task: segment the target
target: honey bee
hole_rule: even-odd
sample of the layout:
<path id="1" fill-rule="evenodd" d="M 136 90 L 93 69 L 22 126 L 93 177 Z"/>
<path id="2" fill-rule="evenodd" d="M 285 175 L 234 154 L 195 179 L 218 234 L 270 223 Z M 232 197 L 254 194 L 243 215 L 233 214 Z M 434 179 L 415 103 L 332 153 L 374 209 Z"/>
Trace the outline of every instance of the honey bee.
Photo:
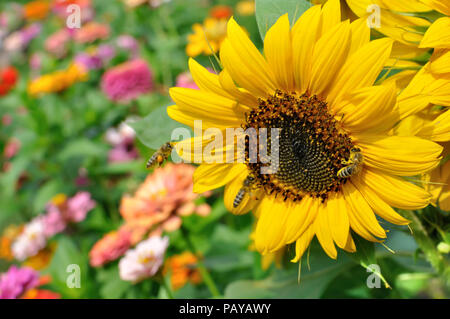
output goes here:
<path id="1" fill-rule="evenodd" d="M 363 161 L 363 156 L 360 149 L 358 148 L 352 148 L 350 151 L 350 156 L 348 161 L 346 160 L 342 160 L 341 163 L 348 166 L 346 166 L 342 168 L 337 172 L 337 176 L 341 178 L 347 178 L 351 176 L 359 173 L 362 167 Z"/>
<path id="2" fill-rule="evenodd" d="M 255 178 L 253 176 L 249 175 L 248 175 L 246 179 L 244 180 L 243 185 L 238 192 L 233 202 L 233 206 L 234 208 L 238 207 L 241 203 L 246 193 L 251 193 L 251 191 L 255 182 Z"/>
<path id="3" fill-rule="evenodd" d="M 163 144 L 151 157 L 146 164 L 146 168 L 150 168 L 156 165 L 161 166 L 164 161 L 168 158 L 173 148 L 173 143 L 169 142 Z"/>

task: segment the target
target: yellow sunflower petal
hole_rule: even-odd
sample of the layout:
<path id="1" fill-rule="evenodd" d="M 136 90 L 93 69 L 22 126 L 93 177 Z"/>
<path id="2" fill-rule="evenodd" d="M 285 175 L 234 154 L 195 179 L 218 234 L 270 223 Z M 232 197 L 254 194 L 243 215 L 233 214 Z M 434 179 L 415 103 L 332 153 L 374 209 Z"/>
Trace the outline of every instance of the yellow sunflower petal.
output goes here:
<path id="1" fill-rule="evenodd" d="M 265 97 L 276 89 L 276 85 L 274 80 L 274 76 L 267 62 L 250 40 L 246 34 L 233 18 L 228 21 L 227 38 L 222 44 L 220 54 L 221 62 L 228 71 L 237 84 L 246 89 L 256 96 Z"/>
<path id="2" fill-rule="evenodd" d="M 257 250 L 264 253 L 276 251 L 283 246 L 296 240 L 313 221 L 317 214 L 318 206 L 318 200 L 314 200 L 308 197 L 303 201 L 295 203 L 291 201 L 284 201 L 282 198 L 273 196 L 265 196 L 258 206 L 256 214 L 259 216 L 255 232 L 255 243 Z"/>
<path id="3" fill-rule="evenodd" d="M 390 127 L 399 120 L 399 115 L 394 113 L 394 108 L 396 105 L 396 101 L 397 95 L 395 86 L 391 84 L 390 86 L 376 86 L 368 87 L 357 90 L 345 98 L 345 99 L 342 103 L 344 106 L 339 110 L 339 114 L 342 114 L 342 123 L 350 132 L 365 131 L 373 127 L 380 129 L 383 123 L 387 123 Z"/>
<path id="4" fill-rule="evenodd" d="M 421 0 L 423 3 L 432 8 L 448 16 L 450 15 L 450 3 L 446 0 Z"/>
<path id="5" fill-rule="evenodd" d="M 367 177 L 365 172 L 361 172 L 361 178 L 356 178 L 352 180 L 357 189 L 360 191 L 364 198 L 369 204 L 377 215 L 389 222 L 398 225 L 406 225 L 410 222 L 397 213 L 383 200 L 379 197 L 375 191 L 374 191 L 364 183 Z"/>
<path id="6" fill-rule="evenodd" d="M 235 123 L 238 128 L 244 117 L 243 110 L 236 107 L 236 101 L 221 96 L 214 93 L 206 92 L 188 88 L 175 87 L 170 89 L 169 93 L 174 102 L 188 114 L 191 115 L 197 115 L 199 119 L 208 118 L 217 119 L 217 118 L 228 123 Z"/>
<path id="7" fill-rule="evenodd" d="M 420 131 L 418 132 L 418 136 L 435 141 L 440 142 L 445 142 L 450 140 L 450 110 L 447 111 L 438 116 L 434 121 L 422 127 Z"/>
<path id="8" fill-rule="evenodd" d="M 352 237 L 350 233 L 348 235 L 346 245 L 342 248 L 346 251 L 352 253 L 356 252 L 356 246 Z"/>
<path id="9" fill-rule="evenodd" d="M 429 193 L 423 189 L 401 178 L 390 175 L 375 169 L 364 170 L 364 182 L 371 191 L 375 193 L 384 201 L 391 206 L 402 209 L 410 210 L 423 208 L 430 203 L 431 197 Z"/>
<path id="10" fill-rule="evenodd" d="M 220 95 L 229 99 L 233 99 L 233 96 L 228 93 L 223 89 L 222 89 L 221 85 L 219 81 L 219 76 L 209 71 L 193 59 L 191 58 L 189 61 L 189 68 L 193 78 L 195 82 L 200 89 Z"/>
<path id="11" fill-rule="evenodd" d="M 348 240 L 349 232 L 349 220 L 344 198 L 343 198 L 342 194 L 335 194 L 337 195 L 328 198 L 327 203 L 327 209 L 330 213 L 328 215 L 330 226 L 331 234 L 338 247 L 343 248 L 346 246 Z"/>
<path id="12" fill-rule="evenodd" d="M 279 89 L 290 91 L 294 88 L 294 76 L 292 66 L 292 53 L 291 36 L 289 19 L 287 13 L 278 19 L 276 23 L 272 26 L 266 34 L 264 41 L 264 53 L 268 63 L 271 68 L 276 80 Z"/>
<path id="13" fill-rule="evenodd" d="M 379 224 L 372 209 L 357 188 L 351 183 L 347 183 L 343 186 L 344 196 L 348 203 L 351 208 L 352 213 L 356 220 L 362 225 L 371 233 L 375 236 L 381 238 L 387 238 L 384 230 Z"/>
<path id="14" fill-rule="evenodd" d="M 326 99 L 333 105 L 337 104 L 338 106 L 340 98 L 346 95 L 350 92 L 360 88 L 369 86 L 373 84 L 389 57 L 393 40 L 387 39 L 378 39 L 368 43 L 362 47 L 349 57 L 337 76 L 335 76 L 336 79 Z"/>
<path id="15" fill-rule="evenodd" d="M 297 21 L 292 30 L 293 68 L 296 87 L 301 92 L 306 91 L 310 80 L 312 54 L 314 50 L 315 43 L 321 34 L 321 7 L 318 5 L 307 10 Z"/>
<path id="16" fill-rule="evenodd" d="M 207 116 L 199 115 L 197 111 L 195 114 L 189 114 L 189 111 L 176 105 L 172 105 L 167 108 L 167 113 L 169 117 L 176 121 L 186 125 L 194 129 L 194 122 L 198 120 L 202 120 L 202 129 L 204 130 L 210 128 L 217 128 L 224 131 L 229 127 L 239 127 L 240 123 L 237 118 L 233 120 L 229 121 L 225 121 L 217 117 L 212 116 L 211 114 Z"/>
<path id="17" fill-rule="evenodd" d="M 370 29 L 367 24 L 367 19 L 365 18 L 360 18 L 351 23 L 351 32 L 352 36 L 351 47 L 349 52 L 349 56 L 355 52 L 370 41 Z"/>
<path id="18" fill-rule="evenodd" d="M 429 27 L 424 36 L 419 46 L 421 48 L 429 47 L 430 48 L 450 48 L 450 17 L 444 17 L 437 20 Z"/>
<path id="19" fill-rule="evenodd" d="M 320 203 L 318 214 L 314 224 L 314 229 L 319 242 L 326 253 L 330 258 L 335 259 L 337 258 L 337 251 L 331 233 L 331 229 L 329 219 L 329 215 L 335 212 L 333 212 L 328 210 L 326 206 Z M 337 227 L 334 224 L 333 227 Z"/>
<path id="20" fill-rule="evenodd" d="M 450 52 L 449 48 L 444 50 L 435 50 L 431 59 L 430 67 L 430 71 L 433 73 L 449 73 L 450 71 Z"/>
<path id="21" fill-rule="evenodd" d="M 426 1 L 437 1 L 435 0 L 396 0 L 394 1 L 388 0 L 345 0 L 354 11 L 358 15 L 362 15 L 367 12 L 367 7 L 372 4 L 376 4 L 383 8 L 388 9 L 399 12 L 425 12 L 431 10 L 430 6 L 426 4 Z"/>
<path id="22" fill-rule="evenodd" d="M 228 94 L 232 95 L 235 100 L 244 105 L 250 107 L 254 107 L 258 105 L 258 101 L 253 95 L 248 92 L 238 88 L 229 74 L 225 68 L 219 75 L 219 82 L 222 87 Z M 246 107 L 246 112 L 250 108 Z"/>
<path id="23" fill-rule="evenodd" d="M 246 169 L 245 165 L 227 164 L 202 164 L 195 170 L 193 178 L 194 184 L 193 191 L 196 193 L 202 193 L 213 189 L 218 188 L 228 183 L 235 178 L 240 174 L 244 173 Z"/>
<path id="24" fill-rule="evenodd" d="M 356 142 L 363 150 L 364 158 L 364 162 L 367 166 L 380 169 L 388 173 L 401 176 L 412 176 L 427 172 L 439 164 L 440 156 L 443 147 L 431 141 L 416 137 L 402 136 L 366 135 L 360 134 L 354 137 Z"/>
<path id="25" fill-rule="evenodd" d="M 288 217 L 284 226 L 285 230 L 285 233 L 282 241 L 288 244 L 294 242 L 314 221 L 317 215 L 318 211 L 318 201 L 309 196 L 305 196 L 300 202 L 296 202 L 295 206 Z"/>
<path id="26" fill-rule="evenodd" d="M 349 21 L 346 21 L 334 26 L 319 39 L 315 46 L 312 61 L 312 66 L 310 84 L 310 92 L 314 94 L 322 95 L 331 84 L 336 75 L 344 64 L 348 54 L 350 47 L 351 34 Z"/>
<path id="27" fill-rule="evenodd" d="M 323 5 L 322 12 L 322 28 L 323 32 L 327 32 L 333 28 L 333 27 L 341 22 L 341 5 L 339 0 L 329 0 Z"/>
<path id="28" fill-rule="evenodd" d="M 295 249 L 296 249 L 296 253 L 295 257 L 290 261 L 293 262 L 298 262 L 303 255 L 310 243 L 315 234 L 313 225 L 311 225 L 311 226 L 307 228 L 305 232 L 296 240 L 296 244 Z"/>

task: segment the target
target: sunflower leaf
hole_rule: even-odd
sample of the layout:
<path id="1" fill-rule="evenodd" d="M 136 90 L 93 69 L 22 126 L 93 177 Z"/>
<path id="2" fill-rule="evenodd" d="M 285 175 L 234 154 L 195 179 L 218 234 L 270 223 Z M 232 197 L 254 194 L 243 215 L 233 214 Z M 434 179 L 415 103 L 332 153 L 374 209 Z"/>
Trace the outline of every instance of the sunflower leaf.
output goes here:
<path id="1" fill-rule="evenodd" d="M 308 9 L 312 6 L 309 1 L 303 0 L 256 0 L 255 5 L 256 14 L 256 18 L 260 34 L 263 41 L 267 31 L 278 19 L 281 16 L 288 13 L 289 20 L 292 26 L 298 18 Z"/>
<path id="2" fill-rule="evenodd" d="M 156 150 L 163 144 L 171 139 L 172 132 L 177 128 L 181 127 L 185 128 L 185 126 L 171 119 L 167 114 L 167 106 L 163 106 L 155 109 L 148 115 L 142 119 L 135 122 L 130 122 L 129 125 L 134 129 L 139 140 L 145 145 L 151 149 Z"/>
<path id="3" fill-rule="evenodd" d="M 353 236 L 356 247 L 356 252 L 350 255 L 359 262 L 359 264 L 369 272 L 373 274 L 383 281 L 386 288 L 390 288 L 390 286 L 382 274 L 379 266 L 377 263 L 377 259 L 375 253 L 375 246 L 373 242 L 370 242 L 362 238 L 355 234 Z"/>

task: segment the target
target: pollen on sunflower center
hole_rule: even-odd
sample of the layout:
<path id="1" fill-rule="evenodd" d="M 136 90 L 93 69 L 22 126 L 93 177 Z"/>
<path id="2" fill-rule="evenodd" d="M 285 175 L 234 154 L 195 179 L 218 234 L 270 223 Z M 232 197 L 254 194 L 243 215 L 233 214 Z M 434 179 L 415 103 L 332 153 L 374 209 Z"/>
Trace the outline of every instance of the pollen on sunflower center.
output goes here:
<path id="1" fill-rule="evenodd" d="M 346 180 L 337 176 L 337 172 L 342 166 L 341 160 L 348 158 L 353 145 L 349 136 L 338 127 L 338 123 L 329 111 L 327 103 L 314 95 L 278 92 L 268 98 L 259 100 L 259 106 L 251 111 L 247 116 L 244 129 L 251 128 L 257 130 L 263 128 L 279 128 L 278 143 L 273 143 L 270 135 L 267 142 L 267 148 L 273 161 L 278 161 L 278 169 L 272 174 L 261 174 L 261 166 L 267 165 L 267 161 L 258 160 L 255 164 L 247 160 L 246 163 L 252 173 L 256 178 L 258 184 L 270 194 L 275 192 L 286 199 L 289 198 L 295 201 L 308 194 L 315 197 L 321 197 L 324 201 L 330 192 L 337 192 Z M 246 160 L 252 146 L 247 142 L 246 153 Z M 274 152 L 271 146 L 278 144 L 278 152 Z M 276 153 L 278 158 L 273 158 Z"/>

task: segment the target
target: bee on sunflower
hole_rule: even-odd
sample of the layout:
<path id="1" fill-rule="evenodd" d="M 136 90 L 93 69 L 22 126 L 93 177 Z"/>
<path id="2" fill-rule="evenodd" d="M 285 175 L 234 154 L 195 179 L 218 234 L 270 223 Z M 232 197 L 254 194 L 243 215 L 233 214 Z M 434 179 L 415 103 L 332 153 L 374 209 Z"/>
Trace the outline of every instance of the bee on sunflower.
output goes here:
<path id="1" fill-rule="evenodd" d="M 261 174 L 262 161 L 249 161 L 247 148 L 244 163 L 213 163 L 204 160 L 194 173 L 194 192 L 205 192 L 225 185 L 224 201 L 228 210 L 235 214 L 244 214 L 252 210 L 258 220 L 253 235 L 255 249 L 264 254 L 272 253 L 294 242 L 296 254 L 292 261 L 299 261 L 315 235 L 327 255 L 337 259 L 337 247 L 350 252 L 357 250 L 350 231 L 372 242 L 381 242 L 386 236 L 386 232 L 380 225 L 376 215 L 394 224 L 406 226 L 409 222 L 391 208 L 412 209 L 423 208 L 429 204 L 431 197 L 425 190 L 407 181 L 402 177 L 419 175 L 436 167 L 439 163 L 442 147 L 434 142 L 414 136 L 397 136 L 390 133 L 401 116 L 397 103 L 396 87 L 392 85 L 373 86 L 390 55 L 393 41 L 385 38 L 370 41 L 370 31 L 364 19 L 342 21 L 339 0 L 329 0 L 326 4 L 310 7 L 291 28 L 287 14 L 280 17 L 265 35 L 263 56 L 249 39 L 245 31 L 231 18 L 227 25 L 227 35 L 221 46 L 220 59 L 223 68 L 219 75 L 213 74 L 191 59 L 189 65 L 193 78 L 200 89 L 172 88 L 169 93 L 176 104 L 167 108 L 172 119 L 192 127 L 197 120 L 202 120 L 204 132 L 214 128 L 224 132 L 229 128 L 278 128 L 278 169 L 270 174 Z M 195 138 L 173 144 L 181 157 L 189 161 L 195 154 L 180 150 L 182 146 L 198 142 Z M 237 206 L 235 200 L 248 176 L 252 176 L 251 191 L 245 193 Z"/>

